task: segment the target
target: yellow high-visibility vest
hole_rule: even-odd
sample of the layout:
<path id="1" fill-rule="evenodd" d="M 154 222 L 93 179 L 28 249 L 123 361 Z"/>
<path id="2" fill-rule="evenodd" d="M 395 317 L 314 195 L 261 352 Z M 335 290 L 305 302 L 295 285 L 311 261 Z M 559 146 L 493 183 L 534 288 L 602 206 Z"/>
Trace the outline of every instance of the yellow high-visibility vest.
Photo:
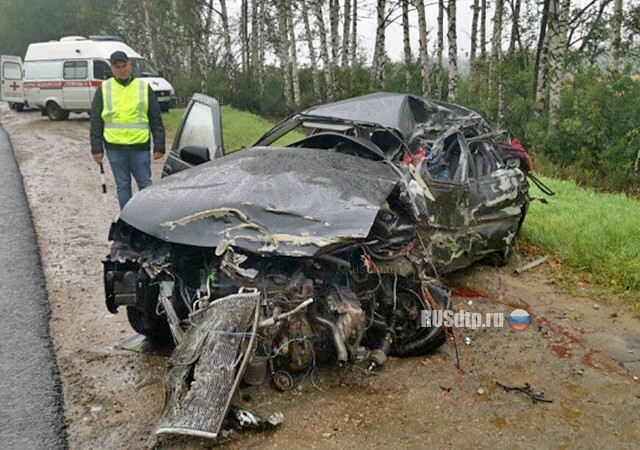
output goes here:
<path id="1" fill-rule="evenodd" d="M 101 88 L 103 107 L 101 116 L 104 122 L 104 140 L 109 143 L 124 145 L 138 144 L 148 142 L 150 138 L 148 114 L 148 91 L 149 87 L 147 83 L 137 78 L 133 80 L 126 86 L 121 85 L 113 77 L 102 83 Z"/>

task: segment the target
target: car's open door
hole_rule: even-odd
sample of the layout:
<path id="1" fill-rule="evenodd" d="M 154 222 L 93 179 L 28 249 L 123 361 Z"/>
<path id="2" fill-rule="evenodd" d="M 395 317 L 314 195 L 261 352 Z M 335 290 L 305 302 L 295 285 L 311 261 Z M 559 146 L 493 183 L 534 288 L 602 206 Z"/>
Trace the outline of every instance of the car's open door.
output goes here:
<path id="1" fill-rule="evenodd" d="M 22 61 L 19 56 L 0 55 L 0 100 L 8 102 L 13 109 L 22 110 L 25 104 L 25 98 L 23 86 L 23 76 Z"/>
<path id="2" fill-rule="evenodd" d="M 182 118 L 173 142 L 171 150 L 163 169 L 163 177 L 225 155 L 222 133 L 221 111 L 218 101 L 208 96 L 201 94 L 194 94 L 190 101 Z"/>

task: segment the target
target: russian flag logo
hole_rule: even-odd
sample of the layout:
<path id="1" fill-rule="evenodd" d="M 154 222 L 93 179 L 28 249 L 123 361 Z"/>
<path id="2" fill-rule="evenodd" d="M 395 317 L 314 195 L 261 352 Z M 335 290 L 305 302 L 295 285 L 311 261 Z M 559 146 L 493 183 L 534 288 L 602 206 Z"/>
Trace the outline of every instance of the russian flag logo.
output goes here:
<path id="1" fill-rule="evenodd" d="M 529 326 L 531 322 L 531 318 L 529 314 L 526 310 L 520 309 L 516 309 L 511 312 L 508 318 L 509 326 L 513 329 L 517 331 L 521 331 L 526 330 Z"/>

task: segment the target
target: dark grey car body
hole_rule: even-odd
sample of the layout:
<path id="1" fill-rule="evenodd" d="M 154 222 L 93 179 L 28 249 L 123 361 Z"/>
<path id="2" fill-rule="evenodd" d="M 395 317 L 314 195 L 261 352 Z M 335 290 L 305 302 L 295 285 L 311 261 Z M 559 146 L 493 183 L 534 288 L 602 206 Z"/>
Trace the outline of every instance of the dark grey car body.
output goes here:
<path id="1" fill-rule="evenodd" d="M 111 252 L 103 262 L 107 308 L 114 313 L 124 305 L 132 328 L 153 340 L 177 343 L 165 380 L 167 399 L 157 432 L 216 437 L 239 382 L 262 384 L 269 374 L 274 384 L 284 390 L 295 387 L 295 373 L 302 383 L 318 362 L 342 365 L 366 359 L 368 371 L 384 366 L 388 356 L 415 356 L 434 351 L 448 339 L 444 325 L 422 321 L 430 311 L 451 309 L 451 296 L 438 275 L 467 265 L 490 254 L 506 257 L 525 217 L 529 201 L 527 180 L 521 169 L 506 167 L 495 150 L 497 136 L 478 114 L 461 107 L 403 94 L 376 94 L 317 107 L 289 117 L 270 130 L 253 146 L 225 155 L 218 102 L 196 94 L 183 118 L 160 182 L 136 194 L 110 228 Z M 306 135 L 285 146 L 277 145 L 292 129 L 306 128 Z"/>
<path id="2" fill-rule="evenodd" d="M 254 146 L 223 156 L 220 110 L 216 100 L 196 94 L 184 117 L 162 175 L 181 172 L 138 194 L 122 213 L 121 219 L 144 232 L 169 242 L 215 247 L 221 239 L 232 239 L 234 243 L 249 250 L 301 256 L 309 256 L 341 240 L 355 240 L 367 237 L 380 206 L 395 186 L 403 191 L 400 196 L 412 212 L 423 239 L 432 248 L 432 267 L 439 273 L 464 267 L 488 254 L 508 250 L 520 227 L 528 208 L 528 185 L 524 173 L 518 169 L 505 167 L 491 144 L 494 137 L 488 125 L 480 115 L 463 107 L 405 94 L 379 93 L 312 108 L 285 119 L 262 137 Z M 293 128 L 310 123 L 324 128 L 312 129 L 308 139 L 287 148 L 267 147 Z M 431 153 L 416 166 L 401 164 L 400 156 L 411 149 L 416 137 L 428 141 Z M 211 161 L 194 168 L 180 156 L 185 145 L 207 145 Z M 346 155 L 334 150 L 341 139 L 351 139 L 358 150 Z M 224 221 L 212 211 L 227 210 Z M 446 164 L 444 171 L 437 174 L 438 162 Z M 324 148 L 307 149 L 318 145 Z"/>

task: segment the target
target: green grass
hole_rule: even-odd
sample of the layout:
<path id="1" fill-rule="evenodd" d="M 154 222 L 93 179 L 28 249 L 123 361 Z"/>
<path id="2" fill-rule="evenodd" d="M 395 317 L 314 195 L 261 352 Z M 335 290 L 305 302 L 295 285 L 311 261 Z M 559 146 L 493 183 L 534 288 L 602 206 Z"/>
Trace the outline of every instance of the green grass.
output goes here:
<path id="1" fill-rule="evenodd" d="M 632 298 L 636 306 L 640 306 L 640 201 L 633 199 L 621 194 L 607 194 L 580 187 L 575 182 L 539 177 L 558 194 L 548 198 L 550 204 L 544 205 L 538 202 L 532 203 L 523 227 L 523 236 L 525 240 L 550 252 L 573 270 L 583 273 L 582 278 L 607 288 L 612 292 Z M 542 196 L 537 188 L 533 185 L 531 191 L 532 196 Z"/>
<path id="2" fill-rule="evenodd" d="M 533 202 L 523 228 L 522 236 L 525 240 L 558 258 L 573 274 L 577 274 L 573 281 L 579 278 L 606 287 L 608 291 L 634 299 L 636 307 L 640 307 L 640 201 L 631 199 L 623 195 L 607 194 L 580 187 L 575 182 L 541 177 L 558 195 L 549 198 L 549 205 Z M 222 106 L 224 140 L 226 150 L 231 151 L 252 144 L 274 125 L 270 122 L 253 114 Z M 163 116 L 170 136 L 174 134 L 185 109 L 175 109 Z M 290 133 L 283 145 L 301 138 L 301 133 Z M 533 185 L 531 191 L 532 196 L 543 195 Z"/>
<path id="3" fill-rule="evenodd" d="M 248 112 L 242 111 L 226 106 L 222 106 L 223 139 L 226 152 L 231 152 L 240 148 L 252 145 L 266 132 L 270 130 L 275 124 L 254 114 Z M 185 109 L 174 109 L 163 115 L 163 120 L 169 136 L 173 139 L 173 136 L 176 132 Z M 276 143 L 279 145 L 286 145 L 304 137 L 301 133 L 295 131 L 286 135 Z"/>

